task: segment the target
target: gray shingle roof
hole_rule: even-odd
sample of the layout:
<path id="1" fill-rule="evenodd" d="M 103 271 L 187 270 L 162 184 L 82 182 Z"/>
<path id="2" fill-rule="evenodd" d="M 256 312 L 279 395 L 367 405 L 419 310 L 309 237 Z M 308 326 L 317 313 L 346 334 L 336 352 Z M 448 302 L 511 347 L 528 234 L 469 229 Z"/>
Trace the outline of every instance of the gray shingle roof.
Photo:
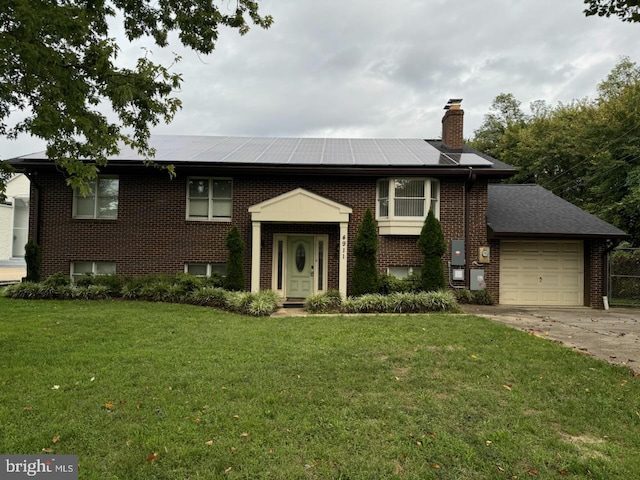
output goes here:
<path id="1" fill-rule="evenodd" d="M 530 184 L 489 184 L 488 201 L 487 224 L 489 231 L 495 238 L 512 237 L 547 237 L 551 236 L 573 238 L 627 238 L 628 234 L 555 195 L 551 192 L 538 185 Z"/>

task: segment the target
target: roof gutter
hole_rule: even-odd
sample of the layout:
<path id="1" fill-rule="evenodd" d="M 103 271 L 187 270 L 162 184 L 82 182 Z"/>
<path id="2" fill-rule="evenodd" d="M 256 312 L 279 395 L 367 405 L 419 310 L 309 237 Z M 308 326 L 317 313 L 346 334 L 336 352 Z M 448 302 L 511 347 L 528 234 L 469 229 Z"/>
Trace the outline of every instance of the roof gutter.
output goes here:
<path id="1" fill-rule="evenodd" d="M 512 169 L 499 169 L 478 167 L 474 169 L 467 167 L 452 168 L 448 166 L 439 167 L 411 166 L 324 166 L 320 165 L 300 166 L 295 166 L 284 164 L 261 165 L 257 164 L 231 164 L 192 162 L 168 162 L 154 161 L 160 165 L 174 165 L 177 172 L 184 170 L 208 172 L 214 169 L 218 172 L 245 174 L 267 174 L 280 175 L 284 174 L 357 176 L 368 175 L 372 176 L 407 175 L 418 175 L 455 176 L 469 178 L 470 175 L 497 178 L 509 178 L 517 172 Z M 54 164 L 50 161 L 45 159 L 40 160 L 22 160 L 10 162 L 15 169 L 20 172 L 25 172 L 40 168 L 53 168 Z M 137 169 L 148 168 L 143 161 L 130 161 L 126 162 L 111 160 L 103 171 L 114 169 Z"/>

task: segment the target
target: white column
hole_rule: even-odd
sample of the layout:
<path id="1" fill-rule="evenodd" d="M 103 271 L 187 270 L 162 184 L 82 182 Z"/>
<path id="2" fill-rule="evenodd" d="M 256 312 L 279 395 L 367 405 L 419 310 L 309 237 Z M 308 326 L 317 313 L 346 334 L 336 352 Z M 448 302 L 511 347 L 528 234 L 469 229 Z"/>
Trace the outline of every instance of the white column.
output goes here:
<path id="1" fill-rule="evenodd" d="M 251 292 L 260 292 L 260 269 L 261 247 L 261 222 L 255 220 L 252 224 L 252 251 L 251 274 Z"/>
<path id="2" fill-rule="evenodd" d="M 347 292 L 347 274 L 348 230 L 348 222 L 340 222 L 340 238 L 339 243 L 340 247 L 339 268 L 339 290 L 342 296 L 346 298 Z"/>

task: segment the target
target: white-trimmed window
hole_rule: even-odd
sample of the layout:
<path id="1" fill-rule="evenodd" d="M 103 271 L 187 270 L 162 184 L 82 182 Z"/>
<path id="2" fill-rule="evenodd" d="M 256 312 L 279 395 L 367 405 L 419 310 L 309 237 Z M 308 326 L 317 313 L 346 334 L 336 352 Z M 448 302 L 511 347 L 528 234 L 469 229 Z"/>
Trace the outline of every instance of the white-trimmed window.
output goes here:
<path id="1" fill-rule="evenodd" d="M 226 273 L 226 263 L 186 263 L 184 272 L 195 276 L 204 277 L 209 277 L 215 274 L 221 277 L 225 277 Z"/>
<path id="2" fill-rule="evenodd" d="M 79 262 L 71 262 L 71 278 L 74 283 L 81 277 L 88 275 L 108 275 L 116 273 L 116 267 L 115 262 L 107 262 L 99 261 L 97 262 L 85 261 Z"/>
<path id="3" fill-rule="evenodd" d="M 433 209 L 435 217 L 439 217 L 439 180 L 424 178 L 390 178 L 378 180 L 377 199 L 377 218 L 402 219 L 426 218 L 429 209 Z"/>
<path id="4" fill-rule="evenodd" d="M 232 179 L 228 178 L 218 178 L 192 177 L 187 180 L 187 218 L 191 220 L 230 221 L 232 212 Z"/>
<path id="5" fill-rule="evenodd" d="M 421 267 L 401 266 L 391 266 L 387 268 L 387 275 L 392 276 L 399 279 L 403 279 L 413 274 L 419 274 L 421 270 Z"/>
<path id="6" fill-rule="evenodd" d="M 119 181 L 118 176 L 99 176 L 97 179 L 90 182 L 90 193 L 83 197 L 78 191 L 74 190 L 73 203 L 73 218 L 98 219 L 117 219 L 118 207 Z"/>
<path id="7" fill-rule="evenodd" d="M 387 178 L 379 180 L 377 184 L 376 209 L 376 219 L 380 228 L 379 235 L 419 235 L 423 223 L 430 209 L 434 212 L 435 217 L 439 219 L 440 199 L 440 184 L 438 180 L 429 178 L 409 178 Z"/>

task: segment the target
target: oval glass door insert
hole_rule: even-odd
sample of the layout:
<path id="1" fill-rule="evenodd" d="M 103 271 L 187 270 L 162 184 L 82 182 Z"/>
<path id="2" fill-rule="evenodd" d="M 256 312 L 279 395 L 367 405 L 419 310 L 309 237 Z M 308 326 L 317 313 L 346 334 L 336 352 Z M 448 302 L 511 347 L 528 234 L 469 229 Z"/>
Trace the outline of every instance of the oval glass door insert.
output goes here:
<path id="1" fill-rule="evenodd" d="M 304 269 L 306 261 L 306 254 L 305 250 L 304 245 L 300 243 L 297 247 L 296 252 L 295 258 L 296 266 L 298 272 L 302 272 Z"/>

